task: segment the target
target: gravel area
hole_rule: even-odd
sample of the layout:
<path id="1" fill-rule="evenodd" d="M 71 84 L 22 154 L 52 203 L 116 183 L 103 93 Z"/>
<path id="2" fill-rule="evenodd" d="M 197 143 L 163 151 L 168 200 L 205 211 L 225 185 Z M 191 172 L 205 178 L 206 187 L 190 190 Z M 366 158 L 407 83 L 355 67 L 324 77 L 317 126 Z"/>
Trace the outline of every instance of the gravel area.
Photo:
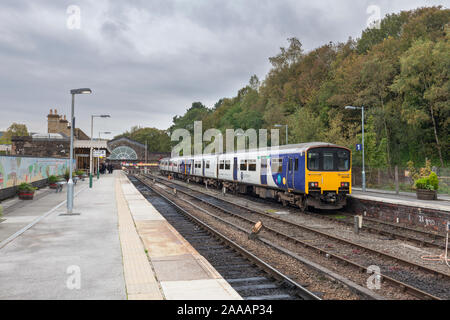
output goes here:
<path id="1" fill-rule="evenodd" d="M 185 201 L 174 200 L 187 209 L 193 214 L 220 231 L 264 260 L 268 259 L 272 265 L 276 266 L 279 270 L 286 274 L 295 276 L 294 280 L 302 284 L 307 284 L 309 290 L 316 292 L 323 292 L 323 299 L 358 299 L 359 297 L 337 281 L 331 280 L 319 272 L 313 271 L 296 260 L 277 251 L 257 241 L 248 240 L 248 234 L 238 231 L 230 226 L 228 226 L 199 210 L 194 205 L 188 206 Z M 279 244 L 298 254 L 330 269 L 365 287 L 369 275 L 364 273 L 355 272 L 355 269 L 349 266 L 346 267 L 336 261 L 327 258 L 302 247 L 297 246 L 293 244 L 288 246 L 284 242 L 279 239 L 269 239 L 279 241 Z M 401 292 L 399 289 L 388 284 L 383 283 L 381 288 L 377 293 L 391 299 L 415 299 L 408 294 Z M 157 184 L 157 186 L 168 191 L 172 189 L 161 184 Z M 183 198 L 179 193 L 178 197 Z M 339 289 L 345 292 L 337 291 Z M 238 223 L 238 221 L 233 222 Z"/>
<path id="2" fill-rule="evenodd" d="M 353 232 L 353 228 L 338 222 L 332 221 L 315 216 L 301 213 L 299 209 L 288 207 L 283 207 L 276 203 L 259 199 L 251 200 L 246 197 L 236 196 L 227 194 L 224 198 L 219 191 L 212 189 L 207 190 L 203 187 L 195 184 L 189 184 L 188 187 L 201 192 L 205 192 L 228 201 L 266 212 L 272 215 L 277 216 L 284 220 L 300 224 L 323 231 L 329 234 L 343 238 L 379 251 L 385 252 L 434 270 L 450 275 L 450 268 L 442 262 L 424 260 L 420 258 L 425 255 L 440 256 L 444 251 L 437 248 L 422 248 L 413 243 L 367 232 L 361 230 L 358 235 Z M 186 185 L 185 183 L 177 181 L 181 186 Z"/>

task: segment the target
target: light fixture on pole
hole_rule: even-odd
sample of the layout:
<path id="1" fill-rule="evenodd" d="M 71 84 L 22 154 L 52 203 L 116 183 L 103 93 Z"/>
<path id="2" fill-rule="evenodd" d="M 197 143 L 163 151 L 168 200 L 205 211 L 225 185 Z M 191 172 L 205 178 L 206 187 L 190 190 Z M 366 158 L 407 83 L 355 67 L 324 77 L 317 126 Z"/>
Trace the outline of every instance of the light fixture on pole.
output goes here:
<path id="1" fill-rule="evenodd" d="M 70 124 L 71 129 L 70 142 L 70 147 L 69 170 L 69 180 L 67 186 L 67 210 L 68 214 L 72 214 L 73 208 L 74 190 L 74 186 L 72 178 L 73 168 L 73 155 L 74 133 L 74 127 L 75 123 L 74 112 L 75 94 L 90 94 L 92 93 L 91 89 L 87 88 L 81 88 L 79 89 L 75 89 L 69 90 L 72 96 L 71 113 L 71 120 Z"/>
<path id="2" fill-rule="evenodd" d="M 93 180 L 93 148 L 93 120 L 95 117 L 102 118 L 110 118 L 110 115 L 103 114 L 105 115 L 91 115 L 91 142 L 90 153 L 89 172 L 89 187 L 92 188 Z"/>
<path id="3" fill-rule="evenodd" d="M 366 192 L 366 186 L 365 167 L 365 163 L 364 144 L 364 106 L 359 107 L 351 106 L 346 106 L 345 109 L 350 110 L 361 110 L 362 114 L 362 160 L 362 191 L 365 192 Z"/>
<path id="4" fill-rule="evenodd" d="M 285 125 L 286 129 L 286 145 L 288 145 L 288 127 L 287 123 L 286 125 L 279 124 L 275 124 L 274 127 L 280 128 L 278 127 L 284 127 Z"/>

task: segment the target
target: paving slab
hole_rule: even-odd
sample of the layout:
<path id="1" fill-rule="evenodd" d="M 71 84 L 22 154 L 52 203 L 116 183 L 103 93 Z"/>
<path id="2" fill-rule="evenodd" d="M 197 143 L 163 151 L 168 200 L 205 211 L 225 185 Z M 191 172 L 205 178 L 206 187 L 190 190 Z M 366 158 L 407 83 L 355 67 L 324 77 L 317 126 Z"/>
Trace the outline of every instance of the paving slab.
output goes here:
<path id="1" fill-rule="evenodd" d="M 165 299 L 200 299 L 204 300 L 219 299 L 242 299 L 238 293 L 227 283 L 208 261 L 191 246 L 145 198 L 136 196 L 140 193 L 124 174 L 119 180 L 124 197 L 142 243 L 147 252 L 148 258 Z M 146 299 L 143 295 L 134 299 Z"/>
<path id="2" fill-rule="evenodd" d="M 74 211 L 81 215 L 64 216 L 66 195 L 66 188 L 60 193 L 51 193 L 40 199 L 32 201 L 9 212 L 5 219 L 17 219 L 22 216 L 39 216 L 55 207 L 59 202 L 59 207 L 19 236 L 0 249 L 0 299 L 125 299 L 126 295 L 121 250 L 117 225 L 118 219 L 114 188 L 114 176 L 103 176 L 95 181 L 92 189 L 87 188 L 87 182 L 80 181 L 76 186 L 76 195 L 74 201 Z M 0 234 L 4 226 L 0 225 Z"/>

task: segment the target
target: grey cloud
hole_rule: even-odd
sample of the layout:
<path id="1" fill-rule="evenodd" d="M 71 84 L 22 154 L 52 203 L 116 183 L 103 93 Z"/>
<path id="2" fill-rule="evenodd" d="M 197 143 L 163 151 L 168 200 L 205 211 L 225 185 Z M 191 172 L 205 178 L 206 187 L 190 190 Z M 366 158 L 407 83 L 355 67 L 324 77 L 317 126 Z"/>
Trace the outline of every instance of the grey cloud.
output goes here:
<path id="1" fill-rule="evenodd" d="M 45 116 L 50 108 L 57 108 L 62 113 L 68 114 L 70 103 L 69 89 L 77 87 L 92 87 L 93 95 L 76 97 L 77 125 L 89 133 L 90 113 L 110 113 L 113 118 L 96 122 L 96 129 L 119 134 L 133 125 L 154 126 L 163 129 L 169 126 L 174 115 L 183 113 L 193 101 L 201 101 L 211 107 L 220 98 L 233 96 L 255 73 L 262 79 L 269 69 L 268 57 L 277 54 L 280 46 L 286 46 L 286 38 L 294 36 L 300 39 L 307 51 L 328 42 L 346 41 L 349 36 L 358 37 L 365 27 L 368 16 L 365 9 L 372 4 L 380 5 L 382 15 L 422 6 L 439 4 L 438 1 L 416 0 L 333 1 L 267 0 L 224 1 L 214 0 L 193 1 L 177 0 L 153 0 L 101 1 L 95 0 L 63 1 L 43 0 L 32 2 L 21 0 L 2 0 L 0 7 L 0 129 L 5 129 L 13 121 L 26 123 L 32 131 L 44 131 L 46 127 Z M 66 29 L 67 7 L 73 3 L 81 7 L 81 30 Z"/>

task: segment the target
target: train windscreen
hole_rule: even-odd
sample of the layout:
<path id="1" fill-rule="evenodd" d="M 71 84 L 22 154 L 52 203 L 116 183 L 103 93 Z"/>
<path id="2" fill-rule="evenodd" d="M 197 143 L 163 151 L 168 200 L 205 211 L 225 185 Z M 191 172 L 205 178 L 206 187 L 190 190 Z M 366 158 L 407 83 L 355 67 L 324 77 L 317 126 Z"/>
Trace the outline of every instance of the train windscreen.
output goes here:
<path id="1" fill-rule="evenodd" d="M 348 171 L 350 168 L 350 153 L 348 150 L 339 148 L 313 148 L 308 151 L 307 166 L 308 170 L 313 171 Z"/>

